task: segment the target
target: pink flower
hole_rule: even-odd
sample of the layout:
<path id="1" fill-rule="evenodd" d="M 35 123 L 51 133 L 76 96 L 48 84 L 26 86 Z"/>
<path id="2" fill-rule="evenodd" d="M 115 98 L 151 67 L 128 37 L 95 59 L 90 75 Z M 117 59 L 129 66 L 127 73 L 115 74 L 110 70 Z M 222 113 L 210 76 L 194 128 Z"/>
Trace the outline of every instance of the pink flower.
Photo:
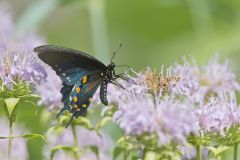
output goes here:
<path id="1" fill-rule="evenodd" d="M 211 97 L 207 103 L 205 104 L 201 104 L 199 109 L 195 110 L 198 117 L 199 124 L 202 130 L 209 133 L 218 133 L 224 135 L 224 132 L 228 130 L 229 128 L 239 124 L 240 122 L 240 110 L 236 103 L 236 99 L 234 93 L 233 93 L 229 95 L 222 95 L 221 98 L 215 97 Z"/>

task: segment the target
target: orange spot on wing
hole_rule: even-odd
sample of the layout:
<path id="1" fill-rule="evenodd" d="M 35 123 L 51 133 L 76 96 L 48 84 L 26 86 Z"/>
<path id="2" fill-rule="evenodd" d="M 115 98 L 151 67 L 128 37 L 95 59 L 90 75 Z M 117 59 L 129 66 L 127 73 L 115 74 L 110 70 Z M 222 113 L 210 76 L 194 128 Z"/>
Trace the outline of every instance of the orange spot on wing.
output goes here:
<path id="1" fill-rule="evenodd" d="M 78 100 L 77 96 L 76 96 L 73 98 L 74 102 L 77 102 Z"/>
<path id="2" fill-rule="evenodd" d="M 79 87 L 77 87 L 76 90 L 77 93 L 80 93 L 81 92 L 81 88 Z"/>
<path id="3" fill-rule="evenodd" d="M 75 109 L 78 108 L 78 105 L 75 104 L 74 107 Z"/>
<path id="4" fill-rule="evenodd" d="M 86 77 L 88 76 L 84 76 L 82 79 L 82 83 L 84 84 L 87 83 L 88 78 Z"/>

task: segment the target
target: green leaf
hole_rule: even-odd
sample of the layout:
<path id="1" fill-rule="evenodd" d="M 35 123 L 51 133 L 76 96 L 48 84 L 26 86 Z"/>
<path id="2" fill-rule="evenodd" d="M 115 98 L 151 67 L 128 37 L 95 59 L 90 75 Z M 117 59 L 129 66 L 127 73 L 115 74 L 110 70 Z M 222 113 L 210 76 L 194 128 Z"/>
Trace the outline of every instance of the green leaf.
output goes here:
<path id="1" fill-rule="evenodd" d="M 19 138 L 32 139 L 32 138 L 35 139 L 41 139 L 46 142 L 47 142 L 44 136 L 40 134 L 25 134 L 20 136 L 16 136 L 13 138 Z"/>
<path id="2" fill-rule="evenodd" d="M 72 121 L 73 125 L 78 125 L 90 130 L 94 130 L 94 127 L 92 125 L 90 120 L 86 118 L 82 117 L 80 117 L 78 118 L 74 120 L 73 119 L 73 123 Z"/>
<path id="3" fill-rule="evenodd" d="M 47 131 L 47 135 L 56 134 L 58 134 L 65 130 L 66 128 L 62 126 L 57 125 L 55 126 L 50 127 Z"/>
<path id="4" fill-rule="evenodd" d="M 97 133 L 102 127 L 103 127 L 110 121 L 111 121 L 112 118 L 110 117 L 105 117 L 101 119 L 99 123 L 97 123 L 96 128 Z"/>
<path id="5" fill-rule="evenodd" d="M 5 103 L 4 98 L 0 98 L 0 106 L 3 106 Z"/>
<path id="6" fill-rule="evenodd" d="M 97 157 L 99 160 L 99 151 L 98 147 L 93 145 L 94 146 L 87 146 L 84 148 L 90 149 Z"/>
<path id="7" fill-rule="evenodd" d="M 200 136 L 196 136 L 198 135 L 191 134 L 188 138 L 188 142 L 193 145 L 200 145 L 207 146 L 211 145 L 212 141 L 211 143 L 211 136 L 208 134 L 203 134 Z"/>
<path id="8" fill-rule="evenodd" d="M 133 155 L 132 160 L 138 160 L 139 159 L 138 156 L 134 156 Z"/>
<path id="9" fill-rule="evenodd" d="M 59 145 L 57 146 L 55 146 L 55 147 L 51 149 L 51 155 L 50 156 L 51 160 L 53 159 L 55 154 L 60 150 L 62 150 L 66 152 L 78 153 L 76 152 L 78 152 L 78 148 L 74 147 Z"/>
<path id="10" fill-rule="evenodd" d="M 37 95 L 33 94 L 29 94 L 31 95 L 27 95 L 19 97 L 20 99 L 21 97 L 21 102 L 24 103 L 28 103 L 29 106 L 29 103 L 31 107 L 33 107 L 37 108 L 37 103 L 41 97 Z"/>
<path id="11" fill-rule="evenodd" d="M 126 152 L 126 149 L 122 147 L 115 147 L 114 151 L 113 152 L 113 160 L 115 160 L 118 156 L 119 158 L 120 154 L 122 154 Z"/>
<path id="12" fill-rule="evenodd" d="M 207 150 L 209 150 L 213 153 L 214 157 L 218 156 L 219 154 L 231 148 L 230 146 L 225 146 L 221 145 L 216 147 L 211 146 L 205 147 L 209 149 Z"/>
<path id="13" fill-rule="evenodd" d="M 30 94 L 28 95 L 20 96 L 18 97 L 22 99 L 20 100 L 26 101 L 37 102 L 41 97 L 38 95 L 34 94 Z"/>
<path id="14" fill-rule="evenodd" d="M 124 136 L 120 138 L 117 142 L 117 144 L 120 144 L 126 141 L 126 137 Z"/>
<path id="15" fill-rule="evenodd" d="M 17 107 L 16 107 L 20 100 L 20 98 L 8 98 L 4 100 L 5 104 L 3 105 L 4 109 L 5 112 L 11 123 L 15 122 L 17 113 Z"/>
<path id="16" fill-rule="evenodd" d="M 14 139 L 17 138 L 32 139 L 30 138 L 39 139 L 40 138 L 41 139 L 45 142 L 47 142 L 44 136 L 40 134 L 23 134 L 25 135 L 15 136 L 11 137 L 12 138 Z M 0 139 L 9 139 L 10 137 L 4 137 L 0 137 Z"/>
<path id="17" fill-rule="evenodd" d="M 0 107 L 1 105 L 5 114 L 8 118 L 10 117 L 9 114 L 7 107 L 5 103 L 5 99 L 4 98 L 0 98 Z"/>

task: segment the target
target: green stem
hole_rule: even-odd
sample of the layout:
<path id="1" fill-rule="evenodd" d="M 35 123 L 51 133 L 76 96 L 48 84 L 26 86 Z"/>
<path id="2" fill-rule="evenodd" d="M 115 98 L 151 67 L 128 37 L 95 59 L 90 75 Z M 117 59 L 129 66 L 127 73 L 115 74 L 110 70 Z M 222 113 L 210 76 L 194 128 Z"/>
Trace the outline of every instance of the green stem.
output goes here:
<path id="1" fill-rule="evenodd" d="M 138 160 L 143 160 L 144 154 L 144 147 L 140 146 L 139 145 L 138 152 Z"/>
<path id="2" fill-rule="evenodd" d="M 234 146 L 234 160 L 238 160 L 238 143 L 235 143 Z"/>
<path id="3" fill-rule="evenodd" d="M 107 29 L 107 24 L 105 14 L 105 0 L 89 0 L 89 9 L 90 23 L 91 28 L 92 36 L 94 51 L 95 55 L 104 62 L 107 63 L 109 63 L 110 59 L 108 58 L 110 57 L 109 52 Z"/>
<path id="4" fill-rule="evenodd" d="M 76 126 L 73 124 L 71 125 L 72 131 L 74 142 L 74 147 L 77 148 L 78 148 L 78 142 L 76 130 Z M 75 160 L 79 160 L 79 156 L 78 152 L 74 152 L 74 156 Z"/>
<path id="5" fill-rule="evenodd" d="M 202 160 L 201 146 L 202 145 L 198 145 L 196 146 L 197 154 L 197 160 Z"/>
<path id="6" fill-rule="evenodd" d="M 13 140 L 12 136 L 13 130 L 12 126 L 12 122 L 10 122 L 9 127 L 9 135 L 8 148 L 8 160 L 11 160 L 12 144 L 12 140 Z"/>

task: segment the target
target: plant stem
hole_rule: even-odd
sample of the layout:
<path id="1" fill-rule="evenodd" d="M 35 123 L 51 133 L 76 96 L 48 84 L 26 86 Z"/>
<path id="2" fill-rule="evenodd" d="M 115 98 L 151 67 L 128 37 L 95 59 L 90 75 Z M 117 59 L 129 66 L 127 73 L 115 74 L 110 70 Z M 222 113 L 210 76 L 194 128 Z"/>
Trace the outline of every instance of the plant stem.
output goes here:
<path id="1" fill-rule="evenodd" d="M 196 146 L 197 154 L 197 160 L 202 160 L 201 146 L 202 145 L 198 145 Z"/>
<path id="2" fill-rule="evenodd" d="M 238 143 L 235 143 L 234 146 L 234 160 L 238 160 Z"/>
<path id="3" fill-rule="evenodd" d="M 143 160 L 144 154 L 144 147 L 140 146 L 139 145 L 138 152 L 138 160 Z"/>
<path id="4" fill-rule="evenodd" d="M 9 127 L 9 134 L 8 138 L 9 136 L 8 147 L 8 160 L 11 160 L 12 144 L 12 134 L 13 130 L 12 126 L 12 122 L 10 122 Z"/>
<path id="5" fill-rule="evenodd" d="M 95 55 L 104 62 L 107 63 L 109 63 L 110 58 L 109 51 L 107 31 L 107 26 L 105 14 L 104 10 L 105 6 L 105 1 L 103 0 L 89 0 L 89 9 L 90 23 L 91 28 L 92 36 L 94 51 Z"/>
<path id="6" fill-rule="evenodd" d="M 78 148 L 78 141 L 76 131 L 76 126 L 73 124 L 71 125 L 72 131 L 74 142 L 74 147 L 77 148 Z M 79 160 L 79 156 L 78 152 L 74 152 L 74 156 L 75 160 Z"/>

